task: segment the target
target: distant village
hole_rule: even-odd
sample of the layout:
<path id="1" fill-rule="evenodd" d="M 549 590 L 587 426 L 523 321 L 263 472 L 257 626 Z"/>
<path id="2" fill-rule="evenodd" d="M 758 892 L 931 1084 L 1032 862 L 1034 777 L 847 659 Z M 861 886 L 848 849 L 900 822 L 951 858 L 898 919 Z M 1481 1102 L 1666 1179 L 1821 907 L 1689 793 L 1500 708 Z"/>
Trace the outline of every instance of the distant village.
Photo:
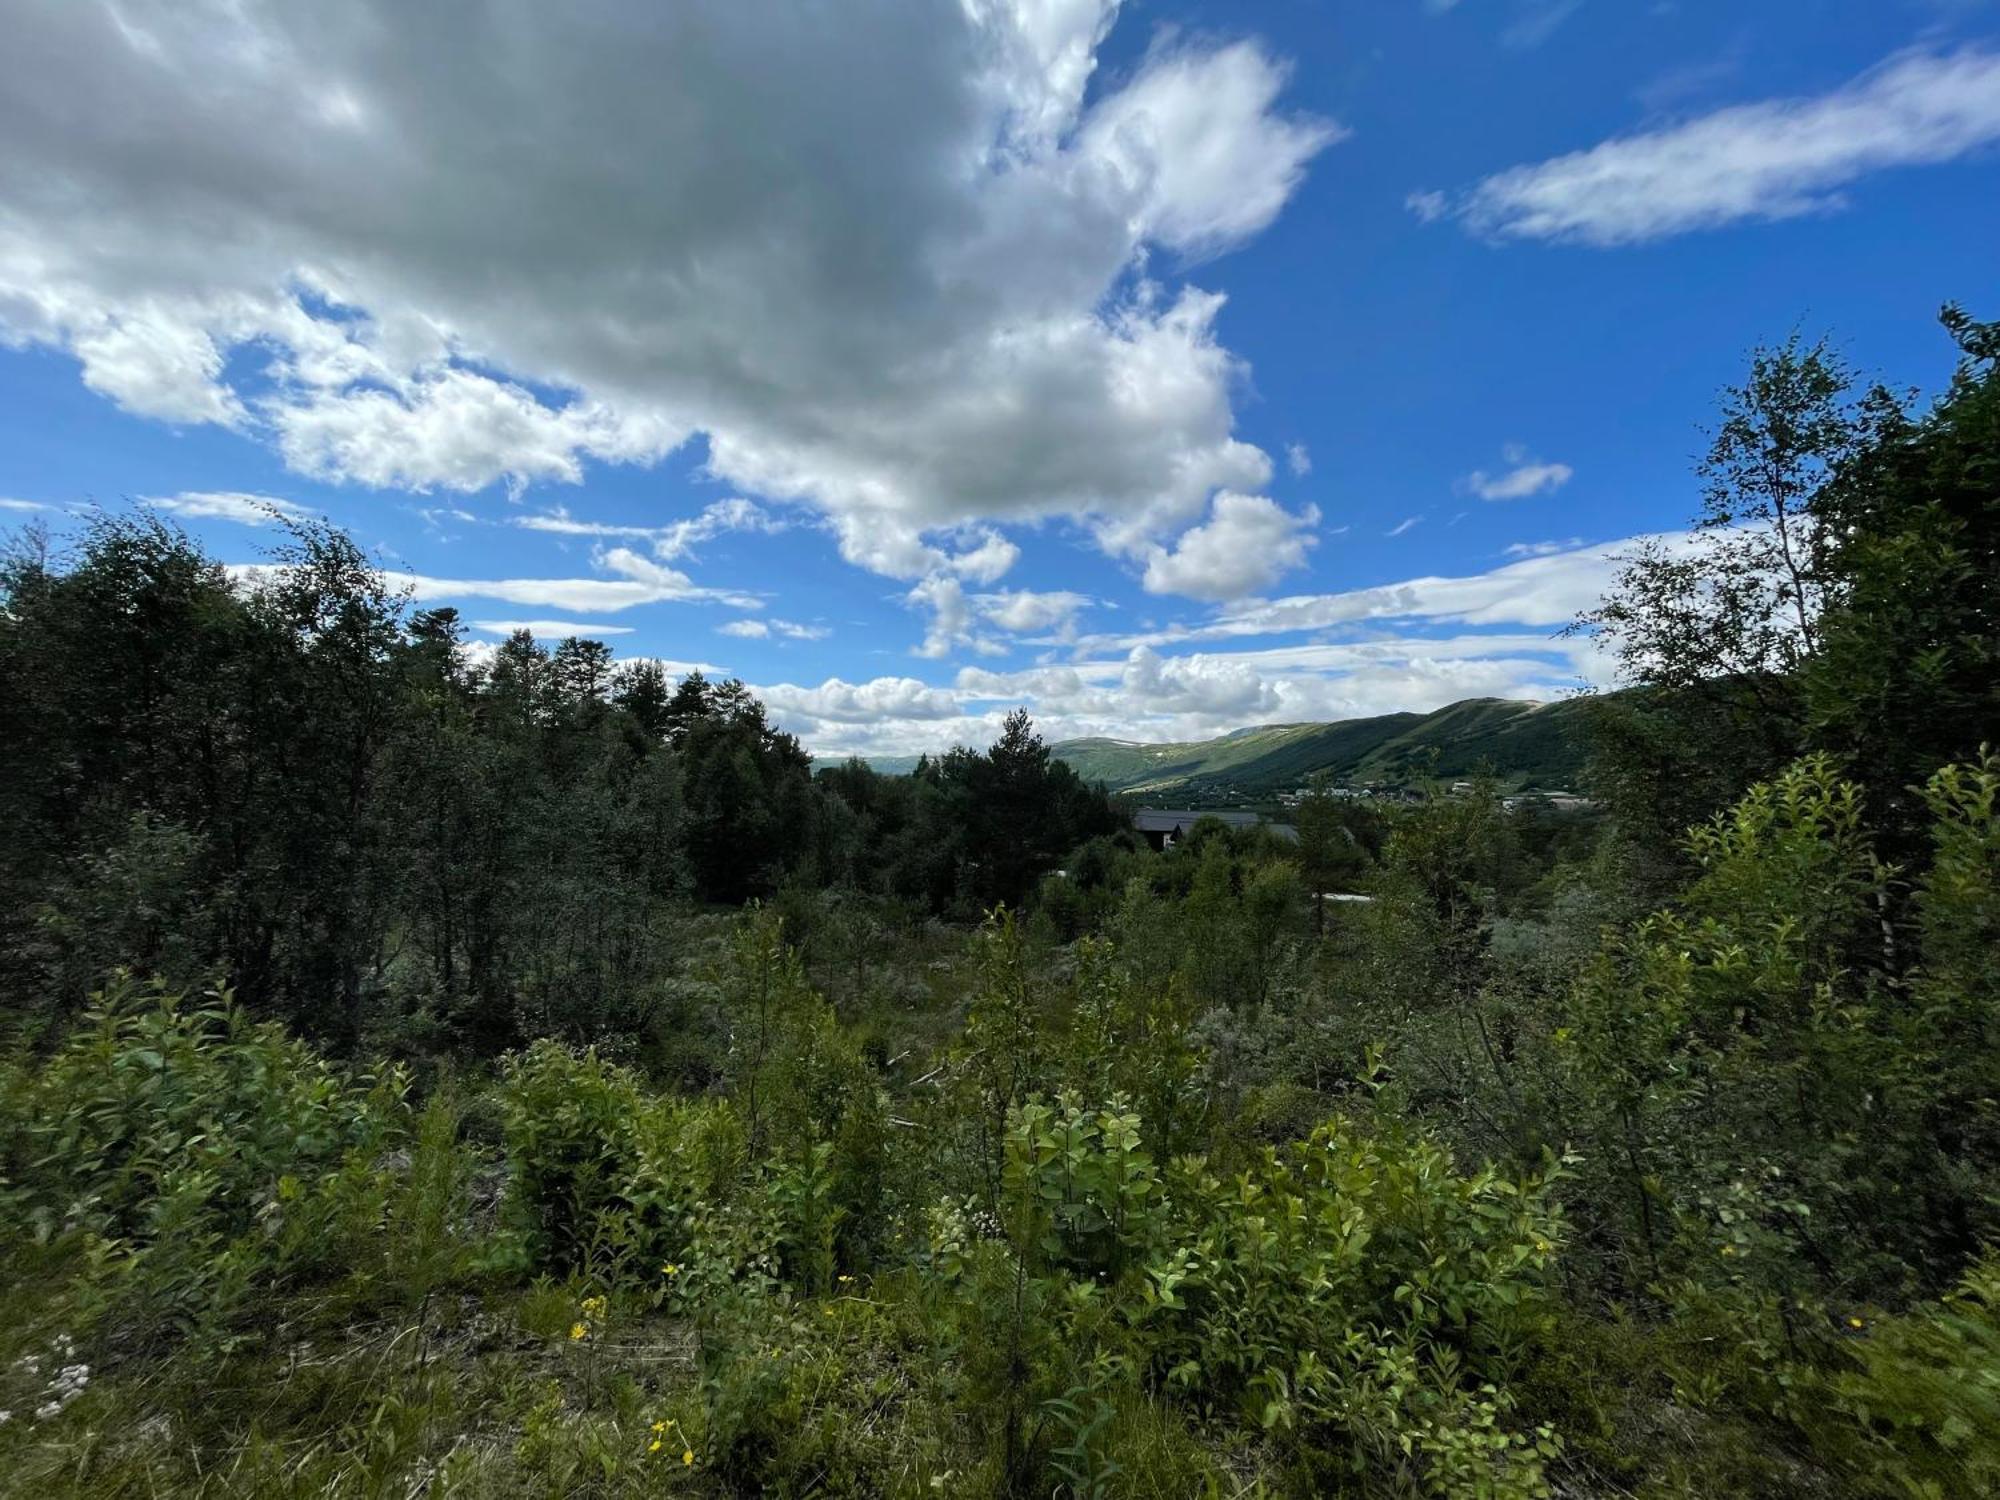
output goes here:
<path id="1" fill-rule="evenodd" d="M 1426 799 L 1423 790 L 1405 784 L 1395 785 L 1377 781 L 1340 785 L 1326 787 L 1327 795 L 1344 800 L 1369 800 L 1402 803 L 1417 803 Z M 1590 798 L 1565 790 L 1530 790 L 1503 796 L 1501 805 L 1508 810 L 1530 806 L 1546 806 L 1555 811 L 1583 811 L 1595 806 Z M 1314 791 L 1308 786 L 1277 794 L 1281 808 L 1294 809 Z M 1463 796 L 1471 793 L 1476 783 L 1468 780 L 1450 782 L 1446 795 Z"/>
<path id="2" fill-rule="evenodd" d="M 1133 807 L 1133 828 L 1156 850 L 1173 848 L 1201 818 L 1213 819 L 1231 827 L 1267 826 L 1277 837 L 1295 841 L 1299 836 L 1293 824 L 1242 804 L 1270 799 L 1253 799 L 1249 794 L 1217 788 L 1206 790 L 1206 796 L 1235 800 L 1237 808 L 1209 806 L 1181 808 Z M 1425 791 L 1403 784 L 1372 782 L 1327 786 L 1324 793 L 1337 799 L 1414 805 L 1426 799 Z M 1589 811 L 1596 805 L 1590 798 L 1565 790 L 1530 790 L 1503 796 L 1500 804 L 1508 811 L 1536 807 L 1565 813 Z M 1281 813 L 1293 813 L 1315 790 L 1308 786 L 1278 793 L 1274 801 Z M 1467 796 L 1474 790 L 1475 782 L 1460 779 L 1445 787 L 1446 796 Z"/>

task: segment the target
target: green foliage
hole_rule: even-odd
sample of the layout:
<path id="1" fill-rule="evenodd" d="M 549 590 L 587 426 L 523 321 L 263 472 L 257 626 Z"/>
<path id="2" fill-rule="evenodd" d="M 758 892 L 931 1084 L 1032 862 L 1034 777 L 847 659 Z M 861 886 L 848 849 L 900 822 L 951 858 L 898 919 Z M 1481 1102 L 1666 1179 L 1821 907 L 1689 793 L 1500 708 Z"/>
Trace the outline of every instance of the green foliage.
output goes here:
<path id="1" fill-rule="evenodd" d="M 1296 844 L 1208 819 L 1168 851 L 1145 850 L 1015 714 L 998 742 L 885 778 L 856 763 L 819 776 L 740 685 L 614 665 L 597 643 L 511 638 L 475 671 L 449 611 L 410 612 L 344 537 L 308 527 L 263 588 L 244 593 L 167 526 L 102 521 L 70 561 L 20 552 L 0 575 L 7 843 L 0 850 L 0 1473 L 10 1491 L 53 1495 L 1757 1495 L 1944 1500 L 2000 1487 L 2000 771 L 1993 714 L 1994 329 L 1951 316 L 1966 362 L 1932 412 L 1848 390 L 1830 355 L 1794 344 L 1761 357 L 1722 413 L 1697 539 L 1638 560 L 1597 620 L 1645 681 L 1606 714 L 1608 823 L 1507 797 L 1485 776 L 1385 808 L 1309 795 Z M 1286 726 L 1225 741 L 1217 771 L 1307 765 L 1337 741 L 1407 776 L 1425 724 L 1468 746 L 1602 712 L 1468 704 L 1368 737 Z"/>
<path id="2" fill-rule="evenodd" d="M 2000 1490 L 2000 1262 L 1989 1252 L 1941 1302 L 1910 1316 L 1874 1322 L 1852 1318 L 1851 1364 L 1828 1377 L 1820 1391 L 1833 1408 L 1814 1424 L 1817 1435 L 1856 1477 L 1860 1493 L 1934 1500 Z"/>

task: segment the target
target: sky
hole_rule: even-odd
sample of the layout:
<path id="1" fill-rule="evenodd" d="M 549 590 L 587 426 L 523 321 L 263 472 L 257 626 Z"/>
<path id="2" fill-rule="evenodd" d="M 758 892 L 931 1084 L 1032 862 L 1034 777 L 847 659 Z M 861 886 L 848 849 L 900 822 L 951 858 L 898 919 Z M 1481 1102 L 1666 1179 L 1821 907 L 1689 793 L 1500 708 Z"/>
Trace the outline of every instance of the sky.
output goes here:
<path id="1" fill-rule="evenodd" d="M 1609 677 L 1604 659 L 1560 628 L 1604 590 L 1623 546 L 1689 519 L 1704 422 L 1758 344 L 1825 336 L 1863 375 L 1934 392 L 1951 371 L 1939 305 L 2000 317 L 2000 5 L 1991 0 L 1234 0 L 844 0 L 782 5 L 746 0 L 284 4 L 277 0 L 0 0 L 0 524 L 73 533 L 88 506 L 154 508 L 230 564 L 258 564 L 289 513 L 345 526 L 423 606 L 455 606 L 481 650 L 518 627 L 745 680 L 816 755 L 895 754 L 989 741 L 1006 711 L 1026 704 L 1046 735 L 1185 741 L 1252 725 L 1428 709 L 1471 696 L 1552 699 Z"/>

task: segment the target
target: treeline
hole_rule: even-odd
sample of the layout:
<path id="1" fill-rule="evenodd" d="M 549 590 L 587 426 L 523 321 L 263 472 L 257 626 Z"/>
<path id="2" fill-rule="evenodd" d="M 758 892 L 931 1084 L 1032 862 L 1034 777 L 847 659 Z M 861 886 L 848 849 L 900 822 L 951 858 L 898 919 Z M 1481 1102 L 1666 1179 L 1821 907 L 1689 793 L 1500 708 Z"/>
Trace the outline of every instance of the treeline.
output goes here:
<path id="1" fill-rule="evenodd" d="M 672 915 L 693 903 L 741 904 L 787 886 L 839 887 L 883 900 L 885 921 L 973 915 L 997 902 L 1015 903 L 1076 842 L 1120 825 L 1106 800 L 1049 757 L 1022 713 L 986 753 L 958 749 L 904 778 L 879 778 L 858 762 L 814 778 L 810 758 L 739 681 L 669 680 L 655 661 L 616 663 L 602 642 L 570 638 L 548 650 L 520 631 L 479 660 L 452 609 L 412 610 L 347 536 L 325 525 L 296 525 L 267 568 L 236 578 L 161 517 L 99 514 L 67 552 L 31 533 L 0 561 L 0 755 L 10 770 L 0 794 L 0 979 L 21 1011 L 63 1016 L 118 964 L 194 986 L 226 981 L 244 1003 L 341 1052 L 370 1035 L 427 1050 L 491 1054 L 540 1033 L 585 1039 L 634 1026 L 666 961 Z"/>

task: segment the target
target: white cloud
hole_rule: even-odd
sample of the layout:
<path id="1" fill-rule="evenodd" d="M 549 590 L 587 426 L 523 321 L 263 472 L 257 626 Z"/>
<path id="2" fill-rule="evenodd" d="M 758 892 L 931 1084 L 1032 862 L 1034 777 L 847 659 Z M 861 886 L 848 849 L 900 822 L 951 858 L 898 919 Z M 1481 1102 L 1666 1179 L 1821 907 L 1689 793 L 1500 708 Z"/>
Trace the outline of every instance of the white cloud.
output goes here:
<path id="1" fill-rule="evenodd" d="M 831 632 L 827 627 L 802 624 L 779 619 L 746 618 L 731 621 L 717 627 L 718 633 L 745 639 L 768 639 L 774 635 L 792 640 L 817 640 L 826 638 Z"/>
<path id="2" fill-rule="evenodd" d="M 1519 444 L 1508 444 L 1504 450 L 1504 457 L 1511 467 L 1498 473 L 1475 469 L 1460 482 L 1461 489 L 1487 501 L 1507 501 L 1530 497 L 1559 489 L 1573 477 L 1574 470 L 1567 464 L 1534 460 Z"/>
<path id="3" fill-rule="evenodd" d="M 1256 490 L 1269 478 L 1269 456 L 1235 436 L 1231 391 L 1243 371 L 1217 338 L 1218 293 L 1147 279 L 1155 250 L 1189 260 L 1240 245 L 1279 213 L 1338 127 L 1283 111 L 1284 65 L 1253 42 L 1164 44 L 1084 104 L 1113 0 L 875 0 L 784 15 L 727 0 L 606 0 L 581 15 L 561 7 L 414 7 L 392 0 L 304 8 L 267 0 L 127 0 L 119 5 L 36 5 L 11 18 L 0 70 L 0 338 L 67 349 L 88 383 L 131 411 L 173 422 L 223 424 L 271 441 L 294 470 L 327 480 L 425 492 L 575 482 L 589 462 L 652 464 L 700 434 L 712 474 L 749 493 L 810 504 L 828 515 L 850 561 L 914 580 L 954 564 L 930 537 L 984 522 L 1081 515 L 1124 555 L 1197 518 L 1217 489 Z M 965 579 L 990 585 L 1012 545 L 1001 539 L 956 554 Z"/>
<path id="4" fill-rule="evenodd" d="M 1017 589 L 973 596 L 973 604 L 982 617 L 998 628 L 1012 634 L 1023 635 L 1044 632 L 1066 632 L 1072 627 L 1077 613 L 1092 603 L 1090 596 L 1068 591 L 1037 592 Z"/>
<path id="5" fill-rule="evenodd" d="M 1322 721 L 1436 707 L 1473 697 L 1551 701 L 1585 682 L 1604 682 L 1611 666 L 1586 638 L 1561 638 L 1555 630 L 1598 600 L 1617 572 L 1619 556 L 1646 542 L 1684 546 L 1681 537 L 1637 537 L 1554 552 L 1534 544 L 1533 555 L 1476 576 L 1415 578 L 1371 589 L 1246 602 L 1223 609 L 1205 624 L 1134 635 L 1088 637 L 1075 643 L 1075 659 L 1010 671 L 961 666 L 949 687 L 926 687 L 909 678 L 888 678 L 868 696 L 869 684 L 845 685 L 826 703 L 797 688 L 778 688 L 774 716 L 821 755 L 900 754 L 992 740 L 1008 707 L 1026 704 L 1050 740 L 1089 735 L 1160 741 L 1200 739 L 1252 724 Z M 918 710 L 899 714 L 894 703 L 918 700 Z M 859 702 L 880 710 L 873 715 L 852 707 Z"/>
<path id="6" fill-rule="evenodd" d="M 1285 451 L 1287 468 L 1294 477 L 1305 477 L 1312 472 L 1312 464 L 1309 449 L 1304 443 L 1294 442 L 1287 445 Z"/>
<path id="7" fill-rule="evenodd" d="M 1504 550 L 1505 555 L 1518 558 L 1543 557 L 1575 549 L 1583 545 L 1583 538 L 1572 538 L 1560 541 L 1520 542 L 1509 544 Z"/>
<path id="8" fill-rule="evenodd" d="M 955 574 L 972 582 L 990 584 L 1006 574 L 1019 559 L 1020 549 L 1015 543 L 996 532 L 987 529 L 977 546 L 949 558 L 948 565 Z"/>
<path id="9" fill-rule="evenodd" d="M 12 498 L 0 497 L 0 510 L 19 512 L 34 512 L 51 510 L 55 508 L 42 503 Z"/>
<path id="10" fill-rule="evenodd" d="M 1255 723 L 1322 721 L 1436 707 L 1475 696 L 1550 701 L 1586 682 L 1604 682 L 1611 666 L 1586 638 L 1561 638 L 1555 630 L 1598 600 L 1617 572 L 1618 557 L 1644 542 L 1683 546 L 1682 537 L 1634 538 L 1553 552 L 1536 543 L 1533 556 L 1472 576 L 1416 578 L 1375 588 L 1241 603 L 1221 610 L 1208 623 L 1133 635 L 1088 637 L 1075 642 L 1075 659 L 1008 671 L 961 666 L 948 687 L 927 687 L 911 678 L 882 678 L 882 686 L 840 684 L 828 699 L 791 686 L 776 689 L 774 716 L 821 755 L 897 754 L 991 741 L 1007 708 L 1027 704 L 1047 739 L 1092 735 L 1158 741 L 1200 739 Z M 894 705 L 907 700 L 919 707 L 900 713 Z"/>
<path id="11" fill-rule="evenodd" d="M 606 539 L 614 538 L 650 541 L 657 557 L 669 561 L 689 555 L 694 547 L 726 532 L 775 532 L 785 529 L 785 521 L 745 498 L 734 497 L 711 503 L 695 516 L 655 526 L 587 521 L 572 516 L 566 507 L 558 505 L 547 511 L 512 517 L 512 524 L 523 529 L 557 535 Z"/>
<path id="12" fill-rule="evenodd" d="M 1421 515 L 1416 515 L 1404 519 L 1384 533 L 1385 537 L 1392 538 L 1400 537 L 1421 523 L 1425 518 Z"/>
<path id="13" fill-rule="evenodd" d="M 553 409 L 521 386 L 458 367 L 409 378 L 395 392 L 373 388 L 318 390 L 268 401 L 264 407 L 287 463 L 299 472 L 326 480 L 424 492 L 437 488 L 471 493 L 503 480 L 516 492 L 535 481 L 580 482 L 584 456 L 620 462 L 653 463 L 677 447 L 687 434 L 652 413 L 627 414 L 581 399 Z"/>
<path id="14" fill-rule="evenodd" d="M 931 621 L 922 644 L 913 649 L 918 656 L 934 659 L 944 658 L 957 645 L 974 645 L 992 652 L 998 649 L 993 643 L 977 640 L 972 631 L 972 613 L 962 585 L 957 579 L 941 574 L 926 578 L 910 590 L 904 601 L 912 607 L 929 609 Z"/>
<path id="15" fill-rule="evenodd" d="M 1162 742 L 1206 738 L 1251 724 L 1326 721 L 1411 709 L 1423 710 L 1475 696 L 1546 700 L 1562 696 L 1603 665 L 1586 643 L 1519 634 L 1468 634 L 1439 638 L 1396 633 L 1355 642 L 1171 655 L 1141 645 L 1122 656 L 1001 673 L 973 666 L 960 669 L 950 687 L 929 687 L 907 677 L 831 686 L 831 691 L 790 687 L 760 688 L 776 719 L 819 755 L 933 753 L 956 743 L 983 745 L 996 736 L 1005 710 L 1028 705 L 1042 734 L 1050 741 L 1090 734 Z"/>
<path id="16" fill-rule="evenodd" d="M 1490 176 L 1454 203 L 1453 212 L 1476 232 L 1497 237 L 1572 241 L 1599 246 L 1631 244 L 1748 219 L 1778 220 L 1842 207 L 1841 188 L 1871 172 L 1948 161 L 2000 140 L 2000 52 L 1969 46 L 1954 53 L 1907 52 L 1825 95 L 1737 105 L 1661 129 L 1608 140 L 1597 147 Z"/>
<path id="17" fill-rule="evenodd" d="M 1281 117 L 1273 112 L 1287 72 L 1254 42 L 1241 42 L 1215 50 L 1180 45 L 1153 52 L 1131 83 L 1102 100 L 1086 121 L 1077 148 L 1087 168 L 1108 168 L 1128 195 L 1136 237 L 1191 254 L 1209 254 L 1242 242 L 1269 225 L 1296 189 L 1309 159 L 1346 132 L 1327 121 Z"/>
<path id="18" fill-rule="evenodd" d="M 386 569 L 383 576 L 390 587 L 407 591 L 414 600 L 425 603 L 467 599 L 493 599 L 516 605 L 581 613 L 610 613 L 661 602 L 708 602 L 751 611 L 763 608 L 762 599 L 740 591 L 696 586 L 677 571 L 656 565 L 626 549 L 612 549 L 597 560 L 616 577 L 575 578 L 457 579 Z M 229 564 L 231 575 L 253 587 L 279 570 L 279 564 Z"/>
<path id="19" fill-rule="evenodd" d="M 1584 0 L 1519 0 L 1515 17 L 1500 34 L 1503 45 L 1518 50 L 1531 50 L 1543 44 L 1583 5 Z"/>
<path id="20" fill-rule="evenodd" d="M 943 719 L 958 714 L 959 704 L 949 693 L 908 677 L 884 677 L 855 685 L 833 677 L 813 689 L 781 683 L 756 690 L 773 715 L 790 715 L 849 723 L 866 723 L 886 719 Z"/>
<path id="21" fill-rule="evenodd" d="M 1431 223 L 1445 216 L 1449 210 L 1450 202 L 1448 195 L 1440 190 L 1421 190 L 1412 192 L 1405 197 L 1405 207 L 1423 223 Z"/>
<path id="22" fill-rule="evenodd" d="M 186 519 L 212 519 L 259 527 L 284 519 L 305 519 L 314 513 L 293 502 L 275 497 L 243 492 L 185 491 L 170 497 L 145 497 L 141 504 Z"/>
<path id="23" fill-rule="evenodd" d="M 1211 600 L 1237 599 L 1267 587 L 1285 573 L 1304 565 L 1307 550 L 1318 541 L 1311 531 L 1321 519 L 1316 506 L 1294 515 L 1267 497 L 1224 491 L 1214 499 L 1209 520 L 1183 533 L 1171 549 L 1157 547 L 1150 554 L 1142 581 L 1145 590 Z"/>
<path id="24" fill-rule="evenodd" d="M 634 633 L 632 627 L 554 620 L 477 620 L 469 622 L 474 629 L 502 636 L 525 630 L 538 639 L 560 639 L 572 636 L 593 639 Z"/>

